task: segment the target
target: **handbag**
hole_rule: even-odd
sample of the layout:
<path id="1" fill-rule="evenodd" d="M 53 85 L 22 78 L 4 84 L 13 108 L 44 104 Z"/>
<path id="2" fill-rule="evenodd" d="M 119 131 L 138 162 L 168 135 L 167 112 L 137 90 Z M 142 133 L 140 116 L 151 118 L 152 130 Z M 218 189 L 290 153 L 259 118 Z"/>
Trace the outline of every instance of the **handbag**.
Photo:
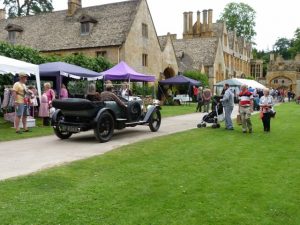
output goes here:
<path id="1" fill-rule="evenodd" d="M 276 112 L 274 109 L 271 109 L 269 112 L 271 118 L 275 118 Z"/>

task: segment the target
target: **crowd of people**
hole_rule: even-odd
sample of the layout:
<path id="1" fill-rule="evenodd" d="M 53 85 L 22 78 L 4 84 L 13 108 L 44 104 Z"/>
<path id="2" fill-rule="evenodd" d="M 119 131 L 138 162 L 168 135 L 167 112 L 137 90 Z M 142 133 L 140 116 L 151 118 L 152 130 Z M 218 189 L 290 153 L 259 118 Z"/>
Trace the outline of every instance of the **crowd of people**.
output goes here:
<path id="1" fill-rule="evenodd" d="M 238 110 L 240 116 L 242 128 L 242 133 L 248 133 L 246 132 L 252 133 L 253 131 L 251 119 L 251 115 L 254 110 L 260 110 L 260 118 L 262 119 L 263 127 L 264 132 L 270 132 L 270 122 L 272 117 L 275 117 L 276 112 L 275 112 L 273 107 L 276 102 L 271 94 L 272 88 L 271 90 L 267 88 L 263 89 L 264 90 L 258 89 L 254 89 L 243 84 L 240 88 Z M 230 89 L 228 84 L 225 84 L 224 88 L 226 91 L 230 90 L 231 94 L 224 95 L 222 99 L 225 111 L 225 121 L 226 129 L 231 130 L 233 129 L 231 119 L 231 111 L 226 111 L 226 103 L 227 99 L 231 99 L 230 102 L 233 107 L 233 99 L 234 95 Z M 229 98 L 226 96 L 230 96 Z"/>
<path id="2" fill-rule="evenodd" d="M 224 110 L 225 115 L 224 117 L 226 130 L 234 130 L 234 129 L 231 117 L 234 107 L 236 97 L 238 100 L 238 116 L 241 120 L 242 130 L 243 133 L 252 133 L 253 131 L 251 119 L 251 114 L 255 111 L 259 111 L 260 117 L 262 121 L 263 127 L 264 132 L 270 132 L 270 126 L 271 118 L 275 117 L 276 112 L 273 107 L 276 102 L 283 102 L 287 99 L 289 102 L 295 99 L 297 103 L 297 99 L 295 97 L 295 93 L 290 90 L 287 91 L 282 88 L 278 89 L 269 88 L 261 89 L 256 89 L 243 84 L 240 88 L 240 92 L 236 95 L 235 91 L 230 88 L 229 84 L 225 84 L 222 91 L 220 101 Z M 210 102 L 216 101 L 212 96 L 212 92 L 206 87 L 203 91 L 203 87 L 193 87 L 193 93 L 197 102 L 196 111 L 197 112 L 208 112 Z M 215 110 L 212 106 L 212 111 Z M 202 111 L 202 107 L 204 110 Z M 300 104 L 300 98 L 299 101 Z"/>

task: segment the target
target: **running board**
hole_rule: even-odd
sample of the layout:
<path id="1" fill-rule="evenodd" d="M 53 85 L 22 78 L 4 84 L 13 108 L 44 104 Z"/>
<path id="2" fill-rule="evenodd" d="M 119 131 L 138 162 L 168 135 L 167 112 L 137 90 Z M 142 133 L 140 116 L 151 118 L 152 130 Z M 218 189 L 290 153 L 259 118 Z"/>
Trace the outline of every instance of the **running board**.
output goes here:
<path id="1" fill-rule="evenodd" d="M 139 121 L 137 122 L 125 123 L 126 126 L 141 125 L 143 125 L 147 123 L 148 122 L 143 121 Z"/>

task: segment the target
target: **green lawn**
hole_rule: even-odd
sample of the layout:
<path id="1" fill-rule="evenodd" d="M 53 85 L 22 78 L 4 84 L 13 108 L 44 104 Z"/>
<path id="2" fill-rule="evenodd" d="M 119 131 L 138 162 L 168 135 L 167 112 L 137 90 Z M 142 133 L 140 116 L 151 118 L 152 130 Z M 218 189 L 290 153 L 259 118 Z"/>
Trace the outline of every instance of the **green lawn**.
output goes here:
<path id="1" fill-rule="evenodd" d="M 52 127 L 48 126 L 46 127 L 42 126 L 42 120 L 38 118 L 36 121 L 36 123 L 37 127 L 31 128 L 29 129 L 33 132 L 18 134 L 15 133 L 15 129 L 13 127 L 13 123 L 8 122 L 3 119 L 3 117 L 0 117 L 0 142 L 3 141 L 8 141 L 21 139 L 28 138 L 37 137 L 41 136 L 52 135 L 53 134 L 53 130 Z"/>
<path id="2" fill-rule="evenodd" d="M 196 109 L 196 103 L 188 103 L 187 105 L 171 106 L 162 106 L 162 112 L 161 110 L 162 117 L 166 117 L 182 115 L 192 113 L 194 113 Z"/>
<path id="3" fill-rule="evenodd" d="M 233 132 L 222 129 L 203 128 L 150 140 L 127 146 L 100 156 L 40 172 L 32 175 L 0 182 L 0 212 L 1 224 L 115 224 L 135 224 L 226 225 L 300 225 L 300 152 L 298 135 L 300 130 L 300 106 L 295 104 L 283 104 L 277 108 L 277 118 L 272 120 L 271 133 L 264 133 L 257 114 L 252 117 L 254 128 L 254 134 L 243 134 L 238 126 Z"/>

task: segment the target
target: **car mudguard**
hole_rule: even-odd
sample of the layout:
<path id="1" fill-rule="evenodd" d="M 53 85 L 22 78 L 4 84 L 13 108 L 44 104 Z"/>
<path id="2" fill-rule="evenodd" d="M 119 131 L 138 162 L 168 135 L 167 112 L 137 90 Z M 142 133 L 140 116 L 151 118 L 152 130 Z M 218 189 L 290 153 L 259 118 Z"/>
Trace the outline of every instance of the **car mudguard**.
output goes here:
<path id="1" fill-rule="evenodd" d="M 143 120 L 144 123 L 149 122 L 150 117 L 152 113 L 156 110 L 161 110 L 161 107 L 157 105 L 150 105 L 152 106 L 148 106 L 147 112 Z"/>
<path id="2" fill-rule="evenodd" d="M 58 115 L 62 112 L 61 111 L 60 109 L 57 109 L 52 116 L 51 121 L 51 126 L 57 125 L 55 124 L 58 122 L 57 119 Z"/>
<path id="3" fill-rule="evenodd" d="M 94 126 L 96 125 L 98 120 L 99 120 L 100 115 L 104 112 L 107 111 L 113 116 L 114 120 L 116 120 L 116 116 L 115 114 L 111 109 L 107 108 L 102 108 L 102 109 L 98 111 L 97 115 L 94 119 L 93 122 L 93 126 Z"/>

